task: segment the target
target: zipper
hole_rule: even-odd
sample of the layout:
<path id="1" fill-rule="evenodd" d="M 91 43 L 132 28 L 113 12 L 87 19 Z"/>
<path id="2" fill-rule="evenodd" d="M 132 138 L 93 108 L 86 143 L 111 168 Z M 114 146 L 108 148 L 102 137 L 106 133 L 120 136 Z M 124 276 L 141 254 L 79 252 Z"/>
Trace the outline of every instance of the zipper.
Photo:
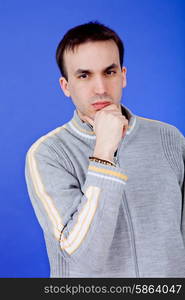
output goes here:
<path id="1" fill-rule="evenodd" d="M 138 278 L 140 278 L 139 274 L 139 270 L 137 258 L 137 255 L 135 241 L 134 231 L 131 216 L 129 210 L 127 199 L 125 191 L 124 192 L 123 202 L 124 208 L 126 212 L 129 228 L 130 228 L 131 244 L 134 260 L 135 271 L 137 279 Z M 118 166 L 120 167 L 118 158 L 120 149 L 124 141 L 124 139 L 120 144 L 115 154 L 114 160 L 117 165 Z"/>
<path id="2" fill-rule="evenodd" d="M 129 210 L 127 201 L 125 191 L 124 193 L 124 197 L 123 202 L 125 210 L 127 215 L 127 219 L 129 224 L 131 239 L 132 250 L 133 252 L 134 261 L 136 277 L 139 278 L 140 278 L 139 271 L 138 263 L 137 259 L 137 255 L 135 241 L 133 226 Z M 125 202 L 124 200 L 125 198 Z"/>
<path id="3" fill-rule="evenodd" d="M 121 147 L 124 142 L 124 141 L 126 137 L 126 135 L 123 140 L 122 139 L 115 153 L 114 154 L 114 163 L 119 167 L 120 167 L 118 158 L 120 150 Z"/>

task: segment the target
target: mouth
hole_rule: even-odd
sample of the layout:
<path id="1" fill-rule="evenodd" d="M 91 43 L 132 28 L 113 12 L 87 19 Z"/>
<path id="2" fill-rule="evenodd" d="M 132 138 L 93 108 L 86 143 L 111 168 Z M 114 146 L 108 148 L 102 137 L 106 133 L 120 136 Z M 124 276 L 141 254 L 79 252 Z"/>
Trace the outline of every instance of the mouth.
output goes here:
<path id="1" fill-rule="evenodd" d="M 97 102 L 93 104 L 92 105 L 96 111 L 101 109 L 111 104 L 109 103 L 111 102 L 105 101 L 101 101 L 103 102 Z"/>

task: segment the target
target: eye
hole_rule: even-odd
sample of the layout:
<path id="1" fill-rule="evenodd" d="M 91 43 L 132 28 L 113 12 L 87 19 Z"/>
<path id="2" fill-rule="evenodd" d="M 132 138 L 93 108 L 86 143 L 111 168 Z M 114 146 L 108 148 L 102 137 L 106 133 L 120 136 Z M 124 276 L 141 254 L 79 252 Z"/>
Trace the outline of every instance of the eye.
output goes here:
<path id="1" fill-rule="evenodd" d="M 116 71 L 112 70 L 109 70 L 107 71 L 106 72 L 107 75 L 112 75 L 116 74 Z"/>
<path id="2" fill-rule="evenodd" d="M 84 73 L 82 74 L 77 78 L 84 79 L 88 77 L 88 74 Z"/>

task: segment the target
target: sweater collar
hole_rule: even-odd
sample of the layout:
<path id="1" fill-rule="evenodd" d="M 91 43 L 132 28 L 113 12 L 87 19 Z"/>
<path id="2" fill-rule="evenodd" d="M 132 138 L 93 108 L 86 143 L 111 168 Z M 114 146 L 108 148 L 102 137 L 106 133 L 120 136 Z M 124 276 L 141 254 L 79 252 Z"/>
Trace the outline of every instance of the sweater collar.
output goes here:
<path id="1" fill-rule="evenodd" d="M 86 123 L 81 120 L 77 112 L 75 109 L 73 117 L 68 124 L 72 130 L 76 132 L 79 135 L 85 138 L 92 139 L 96 139 L 96 136 L 92 126 L 91 125 Z M 121 105 L 122 114 L 129 120 L 127 133 L 125 134 L 129 135 L 134 130 L 136 122 L 136 116 L 125 106 Z"/>

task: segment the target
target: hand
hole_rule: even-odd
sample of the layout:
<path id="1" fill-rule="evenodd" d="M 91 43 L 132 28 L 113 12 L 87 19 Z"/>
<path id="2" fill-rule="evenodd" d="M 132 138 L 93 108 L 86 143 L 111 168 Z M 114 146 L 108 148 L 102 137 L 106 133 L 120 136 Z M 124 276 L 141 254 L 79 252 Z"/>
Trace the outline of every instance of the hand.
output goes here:
<path id="1" fill-rule="evenodd" d="M 120 109 L 114 104 L 105 107 L 96 113 L 94 121 L 90 118 L 86 116 L 83 117 L 83 120 L 91 124 L 92 125 L 96 135 L 96 143 L 93 155 L 99 158 L 105 159 L 113 161 L 114 154 L 118 147 L 118 145 L 122 137 L 124 137 L 128 128 L 128 121 L 125 116 L 123 116 Z"/>

